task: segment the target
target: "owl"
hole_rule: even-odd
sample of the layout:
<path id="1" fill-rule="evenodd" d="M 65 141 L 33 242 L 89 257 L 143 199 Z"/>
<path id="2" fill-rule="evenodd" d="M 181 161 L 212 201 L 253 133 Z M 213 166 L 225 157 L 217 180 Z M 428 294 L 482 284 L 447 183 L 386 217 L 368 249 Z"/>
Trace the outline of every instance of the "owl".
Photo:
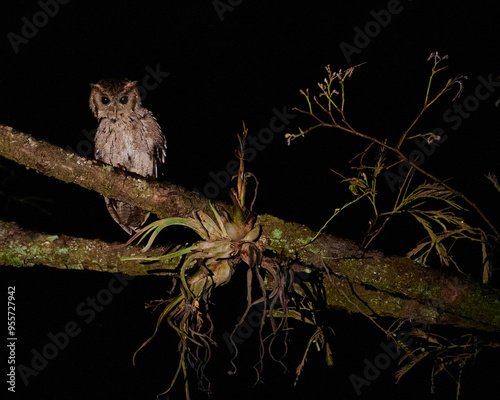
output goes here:
<path id="1" fill-rule="evenodd" d="M 98 126 L 95 138 L 94 154 L 96 159 L 103 162 L 146 177 L 158 177 L 161 164 L 165 161 L 167 147 L 165 138 L 158 123 L 150 111 L 141 106 L 141 100 L 136 81 L 113 79 L 105 79 L 91 85 L 89 106 L 98 121 Z M 149 213 L 121 201 L 105 198 L 105 204 L 112 217 L 128 234 L 132 234 L 139 230 L 149 217 Z"/>

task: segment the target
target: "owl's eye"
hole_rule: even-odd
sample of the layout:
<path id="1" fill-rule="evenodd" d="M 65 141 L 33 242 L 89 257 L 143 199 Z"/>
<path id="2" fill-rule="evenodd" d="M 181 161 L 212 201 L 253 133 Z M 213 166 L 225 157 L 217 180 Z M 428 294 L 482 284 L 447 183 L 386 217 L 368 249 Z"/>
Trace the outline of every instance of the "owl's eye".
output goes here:
<path id="1" fill-rule="evenodd" d="M 128 96 L 124 96 L 120 98 L 120 103 L 125 104 L 128 102 Z"/>
<path id="2" fill-rule="evenodd" d="M 100 98 L 102 99 L 101 100 L 102 104 L 106 105 L 107 104 L 110 102 L 109 98 L 104 96 Z"/>

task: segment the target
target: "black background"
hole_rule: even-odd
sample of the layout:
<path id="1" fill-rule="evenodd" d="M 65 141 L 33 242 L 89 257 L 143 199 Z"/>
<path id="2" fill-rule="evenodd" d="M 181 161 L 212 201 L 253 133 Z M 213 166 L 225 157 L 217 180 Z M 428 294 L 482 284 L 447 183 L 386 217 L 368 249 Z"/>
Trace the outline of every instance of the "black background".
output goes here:
<path id="1" fill-rule="evenodd" d="M 169 148 L 165 180 L 202 192 L 233 158 L 243 120 L 252 136 L 268 126 L 276 109 L 292 113 L 292 108 L 305 104 L 298 90 L 315 87 L 324 77 L 327 63 L 336 71 L 367 61 L 348 82 L 347 116 L 356 129 L 377 137 L 395 140 L 421 110 L 431 63 L 426 61 L 431 52 L 449 55 L 448 69 L 437 79 L 438 85 L 459 74 L 468 76 L 460 103 L 477 89 L 479 76 L 499 75 L 500 28 L 495 2 L 401 1 L 402 10 L 349 61 L 340 48 L 342 42 L 354 45 L 355 27 L 363 30 L 375 12 L 387 8 L 387 2 L 330 2 L 240 1 L 218 13 L 213 1 L 183 2 L 86 2 L 75 0 L 51 9 L 54 15 L 44 20 L 41 3 L 32 0 L 1 3 L 0 122 L 91 157 L 90 141 L 83 132 L 91 132 L 97 124 L 88 107 L 89 84 L 105 77 L 124 77 L 142 82 L 154 69 L 166 74 L 143 98 L 144 105 L 154 113 L 167 137 Z M 36 268 L 30 270 L 4 269 L 5 286 L 16 286 L 18 348 L 17 363 L 29 366 L 35 350 L 49 343 L 48 334 L 60 332 L 73 320 L 82 330 L 26 387 L 19 377 L 15 399 L 152 398 L 167 388 L 177 363 L 176 335 L 165 327 L 132 367 L 131 355 L 152 332 L 157 317 L 142 307 L 146 301 L 165 297 L 170 281 L 160 278 L 135 278 L 87 323 L 77 307 L 107 287 L 113 275 Z M 260 180 L 256 212 L 268 213 L 318 229 L 336 208 L 352 197 L 330 168 L 349 174 L 348 162 L 365 144 L 336 131 L 318 131 L 287 146 L 283 134 L 307 127 L 311 121 L 296 115 L 247 166 Z M 345 399 L 358 398 L 348 378 L 352 374 L 363 375 L 363 359 L 373 360 L 380 352 L 379 344 L 386 340 L 367 318 L 333 313 L 330 319 L 336 334 L 333 341 L 335 367 L 327 368 L 321 354 L 311 351 L 304 374 L 294 388 L 294 371 L 311 332 L 297 325 L 287 365 L 291 372 L 283 374 L 282 368 L 267 359 L 263 382 L 251 388 L 255 378 L 251 366 L 256 360 L 258 343 L 249 338 L 238 361 L 240 369 L 234 377 L 226 374 L 230 367 L 227 348 L 222 341 L 209 368 L 214 398 L 316 397 Z M 109 216 L 99 195 L 46 178 L 1 159 L 1 217 L 31 229 L 124 242 L 125 235 Z M 492 221 L 499 221 L 498 195 L 482 176 L 489 171 L 499 173 L 498 149 L 499 116 L 494 104 L 499 95 L 497 90 L 455 129 L 443 120 L 443 112 L 451 106 L 452 93 L 444 97 L 418 127 L 424 129 L 443 128 L 449 137 L 425 162 L 425 168 L 463 191 L 487 212 Z M 395 385 L 396 361 L 369 386 L 363 388 L 360 398 L 455 398 L 453 380 L 443 372 L 436 381 L 436 396 L 430 395 L 431 364 L 426 364 Z M 462 399 L 478 398 L 497 388 L 498 363 L 492 353 L 484 352 L 462 378 Z M 235 279 L 233 290 L 223 289 L 214 296 L 216 320 L 228 330 L 244 307 L 244 282 Z M 362 207 L 331 224 L 329 232 L 359 241 L 368 221 Z M 390 253 L 404 254 L 413 244 L 396 225 L 374 246 Z M 12 46 L 12 34 L 21 35 L 24 24 L 39 17 L 39 31 L 25 42 Z M 170 398 L 182 398 L 182 385 L 177 385 Z M 476 280 L 480 272 L 471 267 L 468 271 Z M 226 306 L 228 296 L 234 297 L 234 307 Z M 222 187 L 218 198 L 224 199 L 227 188 Z M 193 386 L 193 398 L 203 398 Z"/>

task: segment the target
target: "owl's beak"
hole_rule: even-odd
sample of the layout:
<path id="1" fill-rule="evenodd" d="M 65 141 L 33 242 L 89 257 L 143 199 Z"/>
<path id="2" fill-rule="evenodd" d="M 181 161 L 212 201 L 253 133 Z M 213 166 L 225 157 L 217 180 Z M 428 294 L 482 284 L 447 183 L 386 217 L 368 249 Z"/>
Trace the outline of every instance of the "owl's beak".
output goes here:
<path id="1" fill-rule="evenodd" d="M 112 104 L 111 107 L 111 115 L 113 120 L 116 121 L 117 121 L 118 117 L 118 105 L 115 100 Z"/>

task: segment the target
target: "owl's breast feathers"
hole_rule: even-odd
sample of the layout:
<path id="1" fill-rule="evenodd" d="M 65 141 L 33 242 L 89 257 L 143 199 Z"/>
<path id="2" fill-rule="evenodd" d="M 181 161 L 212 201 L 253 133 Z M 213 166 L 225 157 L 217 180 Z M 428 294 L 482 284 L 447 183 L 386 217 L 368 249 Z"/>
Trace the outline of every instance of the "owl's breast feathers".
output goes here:
<path id="1" fill-rule="evenodd" d="M 142 115 L 115 120 L 107 118 L 101 119 L 96 135 L 95 142 L 95 158 L 101 161 L 137 174 L 148 177 L 158 177 L 160 165 L 165 162 L 167 145 L 166 140 L 156 120 L 148 110 Z"/>

